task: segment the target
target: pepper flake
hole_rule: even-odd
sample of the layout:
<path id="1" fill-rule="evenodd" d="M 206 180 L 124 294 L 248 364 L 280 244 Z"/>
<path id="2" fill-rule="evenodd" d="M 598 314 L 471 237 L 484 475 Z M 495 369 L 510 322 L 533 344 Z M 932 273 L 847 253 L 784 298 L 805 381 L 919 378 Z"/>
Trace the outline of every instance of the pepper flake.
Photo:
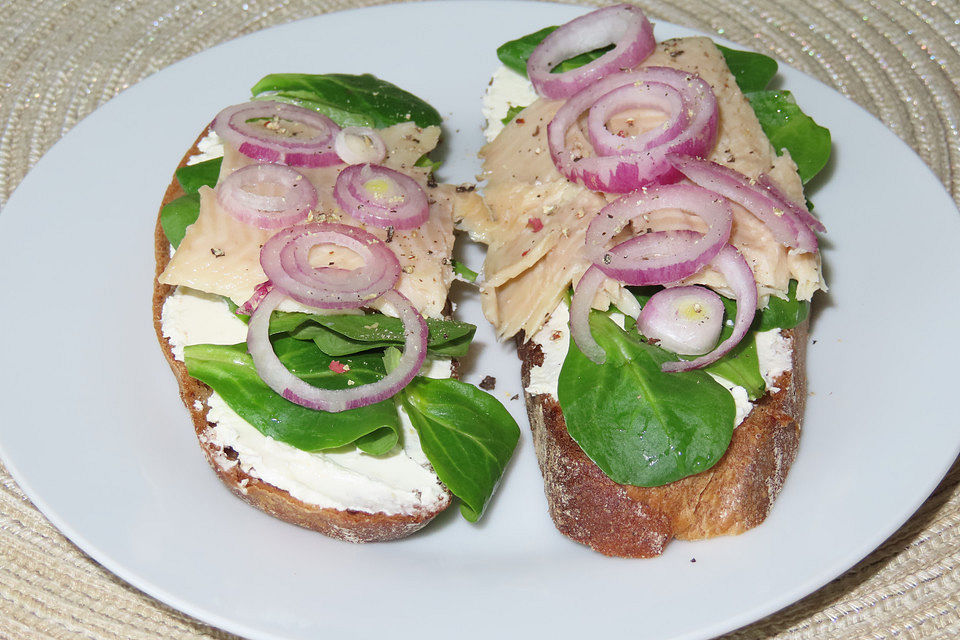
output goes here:
<path id="1" fill-rule="evenodd" d="M 345 365 L 341 363 L 337 360 L 332 360 L 328 368 L 335 373 L 339 373 L 340 374 L 348 372 L 350 369 L 349 365 Z"/>

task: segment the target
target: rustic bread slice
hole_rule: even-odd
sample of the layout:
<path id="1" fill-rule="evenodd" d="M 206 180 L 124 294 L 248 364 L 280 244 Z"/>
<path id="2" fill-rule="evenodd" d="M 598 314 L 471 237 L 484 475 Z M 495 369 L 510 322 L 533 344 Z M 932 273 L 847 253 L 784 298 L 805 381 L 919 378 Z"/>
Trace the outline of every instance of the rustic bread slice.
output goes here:
<path id="1" fill-rule="evenodd" d="M 606 555 L 644 558 L 660 555 L 671 538 L 691 540 L 741 533 L 761 523 L 770 511 L 797 452 L 806 394 L 804 366 L 808 327 L 807 321 L 793 329 L 784 331 L 792 346 L 792 368 L 777 377 L 774 394 L 769 392 L 759 399 L 748 416 L 734 431 L 730 446 L 717 465 L 704 472 L 661 487 L 648 488 L 622 485 L 609 479 L 568 434 L 564 417 L 556 398 L 548 394 L 526 395 L 527 408 L 551 517 L 561 533 Z M 524 387 L 529 387 L 531 367 L 543 364 L 542 347 L 520 335 L 517 339 Z"/>
<path id="2" fill-rule="evenodd" d="M 163 332 L 161 318 L 164 303 L 175 291 L 175 287 L 159 283 L 157 279 L 170 261 L 170 244 L 161 226 L 158 216 L 155 232 L 155 248 L 156 268 L 152 306 L 155 330 L 164 354 L 179 383 L 181 397 L 191 416 L 200 446 L 209 464 L 227 487 L 237 496 L 251 505 L 277 518 L 324 534 L 337 539 L 353 542 L 372 542 L 392 540 L 407 536 L 422 528 L 451 503 L 451 496 L 447 490 L 435 504 L 408 514 L 370 513 L 358 510 L 325 508 L 299 500 L 287 492 L 243 471 L 237 459 L 237 452 L 219 444 L 213 436 L 213 424 L 207 418 L 212 388 L 189 376 L 185 364 L 174 357 L 172 345 Z M 161 207 L 184 194 L 175 177 L 165 193 Z M 183 157 L 178 168 L 186 165 L 188 160 L 199 153 L 198 144 L 209 132 L 207 128 Z"/>

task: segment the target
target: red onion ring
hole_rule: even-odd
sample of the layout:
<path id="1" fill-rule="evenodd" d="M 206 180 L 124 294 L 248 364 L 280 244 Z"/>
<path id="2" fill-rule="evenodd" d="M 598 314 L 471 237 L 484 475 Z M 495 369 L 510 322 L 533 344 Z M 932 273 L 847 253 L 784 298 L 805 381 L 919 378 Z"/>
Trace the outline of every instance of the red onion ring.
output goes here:
<path id="1" fill-rule="evenodd" d="M 371 164 L 362 164 L 348 166 L 338 176 L 334 190 L 334 197 L 343 211 L 356 219 L 381 228 L 393 228 L 399 230 L 409 230 L 419 226 L 429 218 L 429 204 L 425 192 L 417 182 L 408 176 L 383 166 Z M 375 194 L 374 189 L 384 192 Z"/>
<path id="2" fill-rule="evenodd" d="M 665 288 L 652 296 L 643 307 L 637 319 L 637 328 L 645 337 L 657 340 L 660 347 L 680 355 L 702 355 L 708 353 L 717 342 L 723 326 L 724 307 L 719 295 L 712 290 L 699 285 Z"/>
<path id="3" fill-rule="evenodd" d="M 335 135 L 334 148 L 337 154 L 343 162 L 349 165 L 364 163 L 380 163 L 386 156 L 386 147 L 384 141 L 376 131 L 368 127 L 350 126 L 342 129 Z"/>
<path id="4" fill-rule="evenodd" d="M 305 219 L 318 202 L 318 195 L 312 183 L 300 172 L 287 166 L 275 164 L 258 164 L 240 168 L 229 175 L 217 187 L 217 198 L 222 207 L 231 215 L 242 222 L 264 229 L 274 229 L 289 226 Z M 282 190 L 282 195 L 261 195 L 250 189 L 274 184 Z"/>
<path id="5" fill-rule="evenodd" d="M 593 146 L 598 155 L 617 155 L 629 152 L 640 152 L 676 137 L 689 120 L 689 116 L 683 108 L 680 92 L 673 87 L 659 82 L 645 82 L 647 83 L 625 85 L 611 91 L 594 102 L 588 112 L 588 133 Z M 607 128 L 606 123 L 613 116 L 630 108 L 650 108 L 660 110 L 668 114 L 666 121 L 658 127 L 634 136 L 626 137 L 613 133 Z"/>
<path id="6" fill-rule="evenodd" d="M 622 197 L 604 207 L 590 223 L 586 236 L 586 257 L 608 276 L 630 285 L 637 286 L 675 282 L 698 272 L 718 253 L 728 240 L 732 229 L 732 210 L 722 197 L 705 189 L 690 185 L 655 185 Z M 670 232 L 655 232 L 639 235 L 607 251 L 604 246 L 629 222 L 655 211 L 672 207 L 695 213 L 706 222 L 708 229 L 706 235 L 697 233 L 693 242 L 687 235 Z"/>
<path id="7" fill-rule="evenodd" d="M 723 274 L 737 301 L 737 311 L 732 335 L 709 353 L 694 360 L 664 363 L 662 370 L 666 372 L 684 371 L 701 368 L 718 360 L 740 342 L 746 334 L 755 315 L 758 298 L 756 283 L 752 270 L 737 249 L 727 243 L 708 264 Z M 598 364 L 605 362 L 605 352 L 591 335 L 589 324 L 589 312 L 594 298 L 606 277 L 597 265 L 592 265 L 578 283 L 571 302 L 570 313 L 571 336 L 584 355 Z M 646 233 L 647 237 L 660 234 L 675 236 L 674 240 L 695 244 L 703 235 L 689 230 Z M 670 284 L 668 281 L 650 284 Z"/>
<path id="8" fill-rule="evenodd" d="M 378 300 L 392 305 L 403 322 L 405 335 L 404 352 L 397 367 L 378 382 L 337 390 L 322 389 L 309 384 L 291 373 L 278 358 L 269 339 L 269 324 L 271 314 L 285 297 L 281 291 L 275 289 L 266 296 L 250 318 L 247 337 L 248 348 L 258 375 L 272 389 L 286 399 L 294 403 L 311 409 L 332 412 L 338 412 L 370 405 L 391 397 L 408 384 L 419 371 L 425 359 L 427 348 L 428 328 L 426 323 L 407 298 L 395 290 L 386 291 Z"/>
<path id="9" fill-rule="evenodd" d="M 235 314 L 240 315 L 250 315 L 254 312 L 265 297 L 269 293 L 273 290 L 273 284 L 268 280 L 257 285 L 251 297 L 235 310 Z"/>
<path id="10" fill-rule="evenodd" d="M 745 208 L 768 227 L 777 241 L 786 246 L 795 248 L 802 252 L 816 253 L 817 249 L 817 239 L 815 234 L 807 224 L 796 214 L 798 207 L 780 194 L 774 192 L 756 180 L 752 180 L 737 171 L 710 161 L 681 155 L 670 155 L 669 162 L 695 184 L 714 191 Z"/>
<path id="11" fill-rule="evenodd" d="M 527 63 L 527 74 L 538 94 L 545 97 L 555 99 L 568 97 L 600 78 L 615 72 L 638 65 L 652 53 L 656 44 L 651 24 L 640 8 L 627 4 L 621 4 L 597 10 L 575 19 L 558 28 L 544 39 L 532 52 Z M 565 60 L 610 44 L 615 44 L 614 48 L 586 65 L 563 73 L 553 74 L 552 69 Z"/>
<path id="12" fill-rule="evenodd" d="M 254 101 L 229 107 L 220 112 L 213 121 L 212 128 L 220 137 L 237 148 L 240 153 L 260 161 L 306 167 L 322 167 L 340 163 L 340 159 L 333 148 L 334 138 L 340 127 L 329 118 L 315 111 L 290 104 L 267 101 Z M 272 132 L 269 127 L 250 123 L 254 119 L 262 119 L 292 122 L 316 130 L 313 135 L 297 137 Z"/>
<path id="13" fill-rule="evenodd" d="M 776 184 L 765 174 L 761 174 L 757 179 L 757 183 L 768 190 L 773 196 L 784 204 L 801 220 L 809 227 L 814 230 L 822 233 L 826 232 L 826 228 L 823 223 L 804 207 L 798 205 L 778 188 Z"/>
<path id="14" fill-rule="evenodd" d="M 265 273 L 276 289 L 303 304 L 322 309 L 357 308 L 369 305 L 371 301 L 392 289 L 400 276 L 401 268 L 396 256 L 386 244 L 368 232 L 356 227 L 341 224 L 323 223 L 312 223 L 304 225 L 296 225 L 282 230 L 267 241 L 261 251 L 260 261 Z M 353 270 L 330 267 L 313 268 L 309 261 L 310 249 L 321 244 L 332 244 L 352 250 L 364 260 L 363 266 Z"/>
<path id="15" fill-rule="evenodd" d="M 756 312 L 758 297 L 757 287 L 754 275 L 745 259 L 734 246 L 729 244 L 724 246 L 718 255 L 709 264 L 721 273 L 732 290 L 737 303 L 737 310 L 732 334 L 712 351 L 693 360 L 685 361 L 672 361 L 664 363 L 661 368 L 665 372 L 675 372 L 688 371 L 704 367 L 717 361 L 737 345 L 747 334 Z"/>
<path id="16" fill-rule="evenodd" d="M 710 85 L 694 74 L 664 67 L 650 67 L 639 71 L 619 73 L 605 78 L 587 87 L 569 99 L 557 112 L 548 126 L 548 143 L 555 166 L 569 180 L 582 183 L 591 190 L 613 193 L 628 193 L 649 184 L 674 182 L 681 176 L 665 156 L 670 153 L 702 155 L 708 152 L 716 141 L 718 118 L 716 99 Z M 686 119 L 682 127 L 668 127 L 671 131 L 676 130 L 676 135 L 666 140 L 658 135 L 651 137 L 656 143 L 647 142 L 645 148 L 617 155 L 598 155 L 587 157 L 576 157 L 566 144 L 566 132 L 576 123 L 582 112 L 601 102 L 600 113 L 622 99 L 619 90 L 626 86 L 624 93 L 636 92 L 636 101 L 653 99 L 659 85 L 668 85 L 680 95 L 681 113 L 668 113 L 668 121 Z M 594 137 L 605 138 L 594 117 Z M 606 97 L 613 91 L 619 91 L 614 97 Z"/>
<path id="17" fill-rule="evenodd" d="M 586 357 L 597 364 L 604 364 L 606 357 L 605 351 L 594 339 L 591 332 L 589 322 L 589 315 L 595 296 L 602 286 L 606 278 L 605 274 L 594 265 L 588 268 L 577 284 L 570 304 L 570 322 L 571 336 L 575 344 Z"/>

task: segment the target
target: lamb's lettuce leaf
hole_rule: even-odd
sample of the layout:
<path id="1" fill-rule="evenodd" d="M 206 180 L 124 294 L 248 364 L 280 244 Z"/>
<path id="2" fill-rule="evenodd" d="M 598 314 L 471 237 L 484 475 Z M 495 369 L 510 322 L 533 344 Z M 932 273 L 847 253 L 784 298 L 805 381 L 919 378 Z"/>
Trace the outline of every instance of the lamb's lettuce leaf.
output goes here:
<path id="1" fill-rule="evenodd" d="M 461 502 L 461 513 L 466 520 L 474 522 L 480 518 L 502 475 L 519 439 L 519 427 L 508 411 L 491 395 L 458 380 L 417 377 L 395 396 L 395 401 L 406 412 L 418 434 L 424 452 L 440 479 Z M 400 352 L 390 347 L 385 354 L 388 370 L 395 366 Z"/>
<path id="2" fill-rule="evenodd" d="M 784 149 L 788 151 L 796 164 L 802 181 L 806 183 L 821 171 L 828 162 L 831 149 L 831 136 L 829 130 L 819 125 L 799 107 L 790 91 L 768 91 L 747 92 L 746 95 L 765 133 L 779 155 Z"/>
<path id="3" fill-rule="evenodd" d="M 278 73 L 267 75 L 254 85 L 251 91 L 255 99 L 266 99 L 290 103 L 313 109 L 329 117 L 340 126 L 363 126 L 382 128 L 411 120 L 421 127 L 440 125 L 442 120 L 439 112 L 423 100 L 391 83 L 371 75 Z"/>
<path id="4" fill-rule="evenodd" d="M 330 356 L 350 355 L 404 344 L 404 333 L 402 320 L 377 313 L 359 315 L 328 315 L 299 312 L 277 312 L 271 316 L 270 329 L 271 335 L 285 332 L 299 340 L 312 340 L 322 352 Z M 428 352 L 434 355 L 450 357 L 462 357 L 466 354 L 476 330 L 476 325 L 457 321 L 427 318 L 428 334 Z"/>
<path id="5" fill-rule="evenodd" d="M 787 300 L 771 296 L 767 308 L 758 311 L 752 327 L 755 331 L 766 331 L 776 329 L 790 329 L 795 327 L 806 319 L 809 314 L 810 302 L 797 299 L 796 295 L 798 282 L 792 279 L 789 284 Z"/>
<path id="6" fill-rule="evenodd" d="M 734 76 L 739 88 L 745 93 L 765 89 L 774 78 L 778 70 L 778 63 L 773 59 L 765 55 L 753 52 L 737 50 L 718 45 L 717 47 L 723 55 L 728 67 Z"/>
<path id="7" fill-rule="evenodd" d="M 709 469 L 726 452 L 734 428 L 735 403 L 731 394 L 704 371 L 664 374 L 660 367 L 665 361 L 676 360 L 676 356 L 641 339 L 635 331 L 625 331 L 603 313 L 593 311 L 590 315 L 590 327 L 594 337 L 607 354 L 605 363 L 599 366 L 584 356 L 572 341 L 559 377 L 558 396 L 570 435 L 607 476 L 617 482 L 641 486 L 660 486 Z"/>
<path id="8" fill-rule="evenodd" d="M 185 195 L 170 202 L 161 208 L 160 217 L 160 223 L 168 240 L 173 247 L 177 248 L 185 236 L 187 228 L 195 222 L 199 216 L 200 206 L 200 199 L 198 194 L 194 193 Z"/>
<path id="9" fill-rule="evenodd" d="M 176 178 L 183 190 L 185 195 L 170 202 L 162 208 L 160 216 L 161 225 L 168 240 L 174 248 L 178 247 L 185 235 L 187 227 L 197 221 L 200 209 L 200 203 L 198 191 L 201 186 L 215 186 L 222 162 L 222 158 L 217 158 L 195 164 L 182 167 L 175 172 Z"/>
<path id="10" fill-rule="evenodd" d="M 185 362 L 190 375 L 212 387 L 236 413 L 264 435 L 308 452 L 322 451 L 356 443 L 362 450 L 373 455 L 385 454 L 397 444 L 400 430 L 396 409 L 392 401 L 387 400 L 368 406 L 337 413 L 311 410 L 288 401 L 269 388 L 257 374 L 245 343 L 227 346 L 204 344 L 185 347 Z M 338 373 L 329 368 L 334 358 L 324 354 L 311 342 L 281 336 L 273 340 L 274 348 L 281 362 L 297 376 L 315 386 L 327 389 L 340 389 L 374 382 L 386 375 L 380 354 L 351 356 L 337 359 L 340 364 L 350 366 L 346 373 Z"/>
<path id="11" fill-rule="evenodd" d="M 201 186 L 215 186 L 219 176 L 223 159 L 219 157 L 178 168 L 175 173 L 176 178 L 185 194 L 195 194 Z"/>

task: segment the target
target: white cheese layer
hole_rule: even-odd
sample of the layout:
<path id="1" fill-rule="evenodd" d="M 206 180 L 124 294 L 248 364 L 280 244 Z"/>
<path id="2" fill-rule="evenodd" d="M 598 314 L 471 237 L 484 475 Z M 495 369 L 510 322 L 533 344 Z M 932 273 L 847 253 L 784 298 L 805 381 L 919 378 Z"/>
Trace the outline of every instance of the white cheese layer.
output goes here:
<path id="1" fill-rule="evenodd" d="M 358 510 L 362 512 L 413 515 L 419 508 L 428 508 L 444 499 L 444 489 L 428 466 L 415 431 L 405 413 L 401 412 L 403 446 L 384 456 L 370 456 L 353 446 L 321 453 L 309 453 L 265 436 L 235 413 L 218 394 L 213 393 L 208 401 L 209 410 L 207 418 L 216 425 L 210 430 L 211 439 L 219 446 L 229 447 L 238 453 L 237 462 L 244 472 L 286 491 L 301 501 L 327 508 Z"/>
<path id="2" fill-rule="evenodd" d="M 778 329 L 769 331 L 757 333 L 756 342 L 761 374 L 766 384 L 768 391 L 775 392 L 780 390 L 773 384 L 777 378 L 785 372 L 791 370 L 793 360 L 792 356 L 791 341 Z"/>
<path id="3" fill-rule="evenodd" d="M 384 456 L 370 456 L 351 446 L 332 451 L 309 453 L 263 435 L 228 406 L 222 397 L 214 392 L 208 400 L 208 421 L 214 425 L 208 432 L 210 442 L 220 447 L 230 447 L 239 455 L 234 463 L 223 457 L 217 460 L 220 465 L 238 464 L 244 472 L 286 491 L 301 501 L 324 508 L 349 509 L 372 513 L 411 515 L 422 508 L 432 509 L 446 497 L 445 492 L 423 453 L 417 434 L 405 413 L 399 410 L 402 429 L 400 445 Z M 176 358 L 182 360 L 184 346 L 203 343 L 235 344 L 246 340 L 246 325 L 237 318 L 221 298 L 179 287 L 165 302 L 161 317 L 163 334 L 170 340 Z M 447 379 L 451 374 L 451 360 L 430 358 L 424 366 L 423 375 Z"/>
<path id="4" fill-rule="evenodd" d="M 211 131 L 196 144 L 200 153 L 190 157 L 186 163 L 188 166 L 217 158 L 223 157 L 224 153 L 223 142 L 215 132 Z"/>
<path id="5" fill-rule="evenodd" d="M 487 124 L 484 133 L 487 142 L 492 141 L 504 127 L 503 121 L 512 107 L 526 107 L 533 103 L 538 97 L 531 83 L 523 76 L 501 65 L 495 72 L 484 94 L 482 101 L 482 112 Z"/>
<path id="6" fill-rule="evenodd" d="M 184 349 L 185 345 L 204 344 L 230 345 L 246 341 L 247 325 L 231 312 L 227 303 L 222 297 L 179 286 L 164 303 L 161 314 L 162 334 L 170 341 L 175 359 L 182 361 L 184 357 Z"/>
<path id="7" fill-rule="evenodd" d="M 530 367 L 529 383 L 525 389 L 530 395 L 547 394 L 557 400 L 558 394 L 557 390 L 560 372 L 569 348 L 569 312 L 565 303 L 561 303 L 552 313 L 545 326 L 532 337 L 532 341 L 540 346 L 543 354 L 543 365 Z M 771 386 L 778 376 L 792 368 L 792 359 L 789 340 L 781 334 L 779 328 L 771 331 L 757 333 L 757 343 L 760 372 L 766 383 L 768 391 L 777 392 L 778 388 Z M 746 389 L 714 374 L 709 374 L 730 392 L 736 404 L 736 417 L 735 425 L 740 425 L 754 407 L 749 400 Z"/>

